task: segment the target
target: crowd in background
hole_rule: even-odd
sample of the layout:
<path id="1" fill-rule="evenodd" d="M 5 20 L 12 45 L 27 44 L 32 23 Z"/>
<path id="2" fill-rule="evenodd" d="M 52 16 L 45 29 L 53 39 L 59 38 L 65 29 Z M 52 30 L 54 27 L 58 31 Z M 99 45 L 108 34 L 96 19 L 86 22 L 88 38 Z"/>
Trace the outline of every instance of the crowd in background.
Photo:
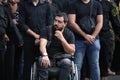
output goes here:
<path id="1" fill-rule="evenodd" d="M 80 23 L 79 25 L 79 20 L 82 16 L 87 15 L 91 9 L 90 10 L 90 6 L 88 3 L 88 7 L 83 7 L 87 5 L 82 3 L 82 1 L 90 1 L 88 0 L 0 0 L 0 80 L 30 80 L 31 66 L 32 65 L 35 58 L 35 57 L 40 55 L 39 47 L 39 43 L 42 32 L 46 30 L 48 28 L 45 26 L 53 25 L 55 15 L 60 12 L 64 12 L 68 14 L 69 21 L 68 28 L 74 33 L 75 37 L 75 45 L 76 49 L 75 56 L 75 63 L 77 64 L 79 75 L 78 73 L 79 79 L 80 80 L 85 80 L 85 77 L 91 78 L 94 80 L 107 80 L 107 76 L 112 75 L 119 75 L 120 73 L 120 48 L 119 50 L 120 44 L 120 13 L 119 15 L 120 9 L 120 0 L 89 0 L 94 2 L 99 5 L 97 5 L 93 4 L 94 8 L 92 8 L 92 15 L 98 28 L 96 28 L 93 34 L 85 33 L 81 28 L 79 29 Z M 90 44 L 93 44 L 94 42 L 94 47 Z M 93 57 L 92 55 L 91 53 L 93 53 Z M 81 4 L 80 6 L 78 5 Z M 82 44 L 85 43 L 84 45 Z"/>

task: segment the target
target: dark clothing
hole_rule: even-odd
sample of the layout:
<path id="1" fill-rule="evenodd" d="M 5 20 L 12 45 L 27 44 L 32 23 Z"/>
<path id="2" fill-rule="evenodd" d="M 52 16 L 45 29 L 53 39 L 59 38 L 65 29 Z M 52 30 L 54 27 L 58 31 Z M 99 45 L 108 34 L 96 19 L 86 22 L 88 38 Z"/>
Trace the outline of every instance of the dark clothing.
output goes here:
<path id="1" fill-rule="evenodd" d="M 24 58 L 24 63 L 23 76 L 23 80 L 30 80 L 31 66 L 34 60 L 35 55 L 38 53 L 39 53 L 38 46 L 35 46 L 35 42 L 34 44 L 35 39 L 34 37 L 26 33 L 28 32 L 25 32 L 29 29 L 30 29 L 34 32 L 38 34 L 40 34 L 40 38 L 41 36 L 41 31 L 45 31 L 43 30 L 47 28 L 46 27 L 51 23 L 49 23 L 50 19 L 50 12 L 49 8 L 50 10 L 48 3 L 43 3 L 39 2 L 36 6 L 33 4 L 32 0 L 30 1 L 23 1 L 20 5 L 19 9 L 20 15 L 20 27 L 23 33 L 24 45 L 23 44 Z"/>
<path id="2" fill-rule="evenodd" d="M 7 50 L 5 56 L 5 71 L 6 69 L 5 74 L 5 80 L 14 80 L 14 63 L 15 49 L 15 44 L 22 44 L 23 42 L 22 37 L 17 27 L 14 23 L 13 21 L 13 17 L 10 5 L 9 3 L 4 3 L 5 11 L 6 16 L 5 16 L 7 20 L 7 28 L 6 33 L 10 40 L 11 41 L 7 42 Z"/>
<path id="3" fill-rule="evenodd" d="M 2 80 L 6 80 L 4 79 L 5 77 L 5 73 L 4 75 L 5 71 L 5 66 L 4 68 L 5 58 L 4 60 L 5 56 L 4 57 L 5 53 L 5 49 L 1 50 L 0 51 L 0 79 Z M 1 44 L 0 43 L 0 45 L 1 45 Z"/>
<path id="4" fill-rule="evenodd" d="M 21 34 L 18 29 L 16 25 L 13 23 L 14 15 L 12 13 L 11 8 L 9 3 L 6 3 L 4 4 L 5 10 L 7 21 L 7 27 L 8 25 L 7 30 L 6 32 L 10 39 L 10 41 L 11 41 L 16 44 L 22 44 L 23 42 Z M 15 39 L 14 40 L 14 38 L 15 38 Z"/>
<path id="5" fill-rule="evenodd" d="M 61 45 L 61 41 L 56 37 L 54 35 L 55 30 L 53 28 L 53 33 L 52 37 L 51 42 L 47 49 L 48 55 L 52 63 L 54 63 L 55 58 L 53 57 L 55 56 L 65 54 L 69 54 L 65 52 L 62 43 Z M 71 60 L 67 58 L 63 59 L 60 59 L 58 62 L 57 67 L 60 68 L 59 73 L 57 76 L 57 80 L 68 80 L 68 77 L 70 73 L 71 67 Z M 66 41 L 70 44 L 74 44 L 75 43 L 75 39 L 73 34 L 68 28 L 64 28 L 63 35 Z M 49 80 L 48 77 L 48 73 L 49 69 L 48 71 L 49 67 L 48 69 L 44 68 L 40 68 L 39 71 L 39 75 L 41 76 L 41 80 Z M 45 33 L 44 31 L 42 38 L 46 38 L 47 39 L 46 31 Z M 40 62 L 39 64 L 41 64 Z"/>
<path id="6" fill-rule="evenodd" d="M 100 65 L 101 77 L 106 76 L 108 76 L 108 68 L 110 67 L 111 63 L 114 50 L 114 45 L 115 47 L 114 41 L 115 43 L 114 36 L 113 32 L 110 32 L 113 30 L 110 31 L 109 29 L 108 31 L 102 32 L 100 35 L 100 43 L 101 47 L 100 52 L 100 57 L 99 62 L 100 60 Z"/>
<path id="7" fill-rule="evenodd" d="M 3 5 L 1 3 L 0 6 L 0 50 L 4 50 L 5 46 L 4 36 L 6 32 L 7 25 L 6 21 L 7 23 L 5 16 L 5 9 Z"/>
<path id="8" fill-rule="evenodd" d="M 67 58 L 61 59 L 58 61 L 54 59 L 50 59 L 51 63 L 51 67 L 47 68 L 45 68 L 40 65 L 38 65 L 42 63 L 39 63 L 39 62 L 43 62 L 41 61 L 40 60 L 42 60 L 42 57 L 40 57 L 39 60 L 40 61 L 37 63 L 37 70 L 38 74 L 36 75 L 40 76 L 36 78 L 39 78 L 41 80 L 54 80 L 52 79 L 59 80 L 68 80 L 68 79 L 70 75 L 71 68 L 72 64 L 71 65 L 71 60 Z M 52 69 L 56 70 L 56 72 L 52 72 Z"/>
<path id="9" fill-rule="evenodd" d="M 114 4 L 113 2 L 110 2 L 106 0 L 103 0 L 98 2 L 102 3 L 101 4 L 103 8 L 103 25 L 102 29 L 100 33 L 100 41 L 101 45 L 100 56 L 100 63 L 101 77 L 109 76 L 108 75 L 108 68 L 110 68 L 110 66 L 113 54 L 114 48 L 114 44 L 115 46 L 114 41 L 115 41 L 114 37 L 114 33 L 115 31 L 115 34 L 120 34 L 120 22 L 118 16 L 119 15 L 117 9 L 117 8 Z M 112 26 L 111 28 L 110 21 L 112 25 Z M 113 29 L 114 31 L 113 33 Z"/>
<path id="10" fill-rule="evenodd" d="M 115 44 L 115 50 L 113 55 L 113 59 L 111 69 L 112 71 L 116 72 L 116 74 L 120 75 L 120 61 L 119 63 L 120 59 L 120 41 L 117 41 L 116 39 Z"/>
<path id="11" fill-rule="evenodd" d="M 8 41 L 10 42 L 7 42 L 7 49 L 5 55 L 5 80 L 14 80 L 14 64 L 15 50 L 15 45 L 12 41 Z"/>
<path id="12" fill-rule="evenodd" d="M 7 25 L 6 24 L 5 12 L 3 4 L 1 2 L 0 7 L 0 79 L 2 80 L 6 80 L 4 79 L 5 75 L 4 73 L 5 71 L 4 67 L 6 66 L 4 66 L 5 62 L 4 63 L 5 59 L 5 52 L 6 46 L 4 38 L 5 32 L 6 34 L 6 29 Z"/>
<path id="13" fill-rule="evenodd" d="M 14 80 L 20 80 L 21 77 L 22 79 L 22 74 L 20 73 L 22 70 L 21 64 L 22 66 L 23 62 L 21 62 L 23 55 L 23 49 L 22 51 L 23 46 L 13 45 L 15 46 L 15 50 L 14 61 Z M 17 19 L 15 20 L 19 23 L 15 25 L 18 27 L 18 28 L 22 36 L 22 31 L 20 30 L 19 21 L 19 5 L 17 2 L 18 7 L 17 5 L 17 10 L 16 11 L 13 15 L 13 19 Z M 21 70 L 21 71 L 20 71 L 20 70 Z"/>
<path id="14" fill-rule="evenodd" d="M 54 20 L 55 15 L 60 12 L 60 11 L 57 5 L 53 3 L 51 3 L 49 4 L 51 13 L 51 19 L 52 19 L 50 23 L 51 23 L 52 27 L 53 26 Z"/>
<path id="15" fill-rule="evenodd" d="M 91 2 L 87 3 L 90 4 L 86 6 L 86 4 L 79 0 L 80 1 L 74 2 L 76 3 L 71 4 L 69 9 L 68 14 L 76 14 L 77 19 L 76 17 L 76 22 L 80 27 L 81 23 L 80 25 L 80 19 L 85 16 L 89 16 L 90 14 L 90 6 Z M 94 18 L 95 21 L 96 19 L 96 15 L 98 15 L 102 14 L 102 8 L 99 3 L 93 0 L 94 2 L 92 10 L 92 16 L 90 17 Z M 84 39 L 81 35 L 75 32 L 74 31 L 76 40 L 79 40 Z"/>
<path id="16" fill-rule="evenodd" d="M 57 0 L 52 0 L 54 4 L 55 3 L 56 4 L 61 12 L 66 12 L 67 13 L 70 3 L 70 0 L 59 0 L 61 1 Z"/>
<path id="17" fill-rule="evenodd" d="M 120 41 L 116 40 L 115 41 L 115 48 L 113 56 L 113 62 L 112 60 L 111 70 L 115 72 L 116 72 L 117 76 L 118 75 L 120 74 L 120 61 L 119 63 L 120 59 L 120 48 L 119 50 L 120 46 Z M 120 5 L 120 0 L 114 0 L 116 3 L 118 7 L 119 11 L 119 16 L 120 14 L 120 7 L 119 3 Z M 119 37 L 120 37 L 120 36 L 119 35 Z"/>
<path id="18" fill-rule="evenodd" d="M 53 35 L 50 46 L 48 47 L 48 51 L 46 52 L 50 53 L 48 54 L 52 56 L 56 54 L 57 53 L 63 53 L 63 54 L 67 52 L 65 52 L 60 40 L 59 40 Z M 70 44 L 74 44 L 75 42 L 74 36 L 72 32 L 67 28 L 65 28 L 63 32 L 63 35 L 68 43 Z"/>
<path id="19" fill-rule="evenodd" d="M 118 7 L 120 0 L 114 0 Z"/>
<path id="20" fill-rule="evenodd" d="M 34 6 L 32 2 L 30 0 L 29 2 L 25 1 L 24 2 L 21 6 L 20 4 L 20 26 L 21 26 L 23 31 L 26 32 L 29 28 L 33 30 L 35 32 L 39 34 L 40 34 L 40 32 L 41 30 L 46 28 L 46 27 L 49 23 L 47 19 L 49 19 L 49 15 L 51 15 L 47 13 L 49 13 L 48 10 L 49 12 L 48 6 L 49 8 L 48 3 L 42 4 L 40 2 L 36 5 L 38 6 Z M 25 36 L 24 34 L 23 36 Z"/>
<path id="21" fill-rule="evenodd" d="M 57 0 L 52 0 L 52 2 L 56 4 L 61 12 L 69 13 L 68 12 L 69 8 L 70 4 L 71 4 L 76 1 L 79 1 L 77 0 L 59 0 L 61 1 Z"/>
<path id="22" fill-rule="evenodd" d="M 101 31 L 102 33 L 102 31 L 106 31 L 110 29 L 111 28 L 109 22 L 110 20 L 112 25 L 112 26 L 114 30 L 115 34 L 120 34 L 120 26 L 119 19 L 118 15 L 119 15 L 116 9 L 117 7 L 118 6 L 113 6 L 114 3 L 110 2 L 106 0 L 104 0 L 100 1 L 100 2 L 103 8 L 103 14 L 104 12 L 103 17 L 103 27 Z M 113 13 L 113 11 L 114 11 L 114 12 Z"/>
<path id="23" fill-rule="evenodd" d="M 2 38 L 6 31 L 5 29 L 7 28 L 7 25 L 5 15 L 5 9 L 3 5 L 1 3 L 0 6 L 0 38 L 2 35 Z"/>

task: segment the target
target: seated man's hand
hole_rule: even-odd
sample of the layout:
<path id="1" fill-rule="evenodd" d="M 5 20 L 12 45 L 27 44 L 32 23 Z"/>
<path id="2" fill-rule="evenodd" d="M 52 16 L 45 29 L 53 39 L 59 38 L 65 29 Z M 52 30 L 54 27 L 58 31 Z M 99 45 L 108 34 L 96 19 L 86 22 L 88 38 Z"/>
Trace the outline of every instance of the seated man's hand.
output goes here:
<path id="1" fill-rule="evenodd" d="M 48 57 L 49 56 L 43 56 L 42 59 L 42 65 L 44 68 L 48 68 L 50 65 L 50 61 Z"/>

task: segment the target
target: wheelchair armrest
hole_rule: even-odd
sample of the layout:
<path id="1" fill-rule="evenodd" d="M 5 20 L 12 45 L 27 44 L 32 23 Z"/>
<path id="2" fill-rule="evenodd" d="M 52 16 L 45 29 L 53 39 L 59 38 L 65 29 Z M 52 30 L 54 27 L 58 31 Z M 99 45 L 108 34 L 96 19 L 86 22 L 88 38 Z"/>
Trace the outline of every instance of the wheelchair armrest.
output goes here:
<path id="1" fill-rule="evenodd" d="M 55 55 L 54 58 L 57 60 L 61 59 L 68 58 L 72 60 L 74 60 L 74 56 L 69 54 L 57 54 L 59 55 Z"/>

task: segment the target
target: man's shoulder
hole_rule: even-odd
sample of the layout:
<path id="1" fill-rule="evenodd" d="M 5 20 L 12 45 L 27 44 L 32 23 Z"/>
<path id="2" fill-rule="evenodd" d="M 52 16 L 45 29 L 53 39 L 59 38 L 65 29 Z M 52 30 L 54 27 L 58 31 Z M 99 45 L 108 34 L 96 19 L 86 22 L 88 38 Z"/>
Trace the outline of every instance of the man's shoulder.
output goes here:
<path id="1" fill-rule="evenodd" d="M 93 4 L 97 6 L 101 5 L 99 1 L 93 0 Z"/>
<path id="2" fill-rule="evenodd" d="M 73 32 L 67 27 L 64 29 L 64 34 L 67 36 L 73 36 Z"/>
<path id="3" fill-rule="evenodd" d="M 68 33 L 70 32 L 71 33 L 73 32 L 67 27 L 63 30 Z"/>

